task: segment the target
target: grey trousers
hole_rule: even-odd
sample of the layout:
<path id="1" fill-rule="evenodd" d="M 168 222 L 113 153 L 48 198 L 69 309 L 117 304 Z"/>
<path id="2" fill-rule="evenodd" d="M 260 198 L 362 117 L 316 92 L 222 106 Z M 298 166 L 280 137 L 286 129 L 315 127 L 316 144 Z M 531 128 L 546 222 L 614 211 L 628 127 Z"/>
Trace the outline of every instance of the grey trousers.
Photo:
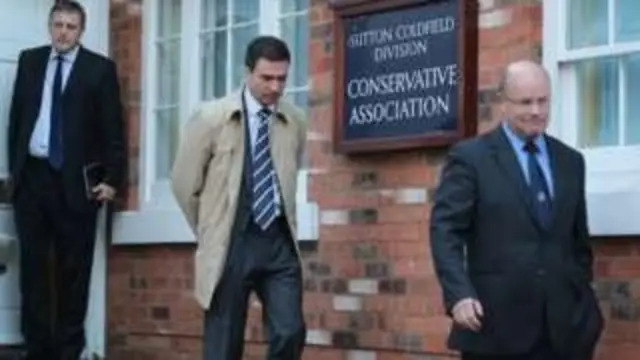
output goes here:
<path id="1" fill-rule="evenodd" d="M 267 331 L 269 348 L 266 358 L 270 360 L 300 360 L 304 346 L 306 331 L 302 310 L 302 285 L 301 266 L 296 255 L 293 240 L 284 219 L 280 217 L 265 232 L 251 221 L 244 232 L 232 236 L 229 252 L 222 277 L 214 295 L 210 309 L 205 312 L 203 353 L 205 360 L 242 360 L 244 344 L 244 333 L 249 295 L 254 290 L 263 306 L 263 316 Z"/>

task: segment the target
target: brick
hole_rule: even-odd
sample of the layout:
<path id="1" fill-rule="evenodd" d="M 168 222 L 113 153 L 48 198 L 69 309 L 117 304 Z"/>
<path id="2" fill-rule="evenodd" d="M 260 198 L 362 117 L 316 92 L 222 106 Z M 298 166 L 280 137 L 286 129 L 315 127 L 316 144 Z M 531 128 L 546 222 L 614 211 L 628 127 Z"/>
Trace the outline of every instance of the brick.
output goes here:
<path id="1" fill-rule="evenodd" d="M 348 289 L 349 293 L 356 294 L 377 294 L 379 290 L 379 285 L 377 280 L 369 279 L 351 279 L 348 283 Z"/>
<path id="2" fill-rule="evenodd" d="M 325 23 L 328 21 L 332 20 L 333 13 L 325 6 L 315 6 L 311 8 L 309 16 L 309 20 L 311 24 Z"/>
<path id="3" fill-rule="evenodd" d="M 347 360 L 377 360 L 376 352 L 372 351 L 354 350 L 352 350 L 347 352 Z"/>
<path id="4" fill-rule="evenodd" d="M 347 282 L 343 279 L 334 279 L 332 282 L 331 292 L 335 294 L 342 294 L 347 292 Z"/>
<path id="5" fill-rule="evenodd" d="M 165 307 L 153 307 L 151 310 L 151 317 L 155 320 L 169 320 L 170 318 L 170 312 L 169 308 Z"/>
<path id="6" fill-rule="evenodd" d="M 485 11 L 490 9 L 494 7 L 495 5 L 495 0 L 479 0 L 479 10 L 481 11 Z"/>
<path id="7" fill-rule="evenodd" d="M 331 274 L 331 269 L 329 265 L 325 263 L 319 263 L 314 261 L 310 261 L 312 262 L 307 263 L 307 268 L 311 274 L 312 274 L 320 276 L 326 276 Z"/>
<path id="8" fill-rule="evenodd" d="M 305 279 L 304 284 L 304 291 L 307 292 L 314 292 L 318 290 L 318 286 L 317 282 L 313 279 Z"/>
<path id="9" fill-rule="evenodd" d="M 406 293 L 407 289 L 407 284 L 406 279 L 396 279 L 391 282 L 391 293 L 398 295 L 402 295 Z"/>
<path id="10" fill-rule="evenodd" d="M 320 212 L 320 225 L 345 225 L 349 223 L 350 212 L 343 210 L 324 210 Z"/>
<path id="11" fill-rule="evenodd" d="M 359 311 L 363 309 L 363 305 L 362 298 L 355 296 L 340 295 L 338 296 L 334 296 L 333 301 L 333 309 L 337 311 Z"/>
<path id="12" fill-rule="evenodd" d="M 372 329 L 375 325 L 375 318 L 373 314 L 365 313 L 355 313 L 349 315 L 348 320 L 348 326 L 347 326 L 350 330 L 357 331 L 367 331 Z"/>
<path id="13" fill-rule="evenodd" d="M 384 263 L 372 263 L 370 264 L 366 264 L 365 267 L 365 275 L 368 277 L 377 278 L 384 277 L 388 276 L 389 273 L 388 264 Z"/>
<path id="14" fill-rule="evenodd" d="M 421 338 L 419 335 L 411 334 L 395 334 L 393 337 L 393 344 L 399 349 L 410 351 L 417 351 L 421 350 Z"/>
<path id="15" fill-rule="evenodd" d="M 298 245 L 303 257 L 309 257 L 315 255 L 318 251 L 318 242 L 316 241 L 299 241 Z"/>
<path id="16" fill-rule="evenodd" d="M 481 29 L 490 28 L 497 28 L 502 27 L 508 24 L 511 20 L 511 14 L 508 10 L 504 9 L 498 9 L 493 11 L 480 14 L 479 21 L 479 26 Z"/>
<path id="17" fill-rule="evenodd" d="M 635 278 L 640 277 L 640 263 L 639 259 L 633 258 L 620 258 L 611 263 L 611 271 L 615 276 L 622 277 L 630 277 Z"/>
<path id="18" fill-rule="evenodd" d="M 333 338 L 332 342 L 335 347 L 348 349 L 349 348 L 358 348 L 358 337 L 356 333 L 347 331 L 337 331 L 333 333 Z"/>
<path id="19" fill-rule="evenodd" d="M 373 224 L 377 223 L 378 217 L 378 211 L 375 209 L 358 209 L 354 210 L 349 210 L 349 223 L 354 224 Z"/>
<path id="20" fill-rule="evenodd" d="M 370 243 L 361 243 L 353 245 L 352 252 L 354 259 L 359 260 L 372 260 L 377 259 L 378 251 L 376 246 Z"/>
<path id="21" fill-rule="evenodd" d="M 428 193 L 426 189 L 416 188 L 403 188 L 405 189 L 400 189 L 396 191 L 396 202 L 400 204 L 419 204 L 428 203 L 429 199 Z"/>
<path id="22" fill-rule="evenodd" d="M 428 220 L 430 212 L 426 206 L 406 205 L 397 205 L 395 206 L 388 206 L 380 207 L 378 214 L 379 218 L 378 223 L 385 224 L 395 224 L 410 223 L 414 224 L 418 222 L 424 222 L 427 227 L 426 221 Z M 426 191 L 424 191 L 425 195 Z"/>
<path id="23" fill-rule="evenodd" d="M 332 334 L 328 331 L 324 330 L 312 329 L 307 331 L 307 334 L 306 338 L 307 344 L 312 345 L 332 345 Z"/>
<path id="24" fill-rule="evenodd" d="M 612 302 L 611 307 L 611 319 L 617 319 L 636 322 L 640 319 L 640 304 L 636 304 L 629 301 L 622 300 Z"/>
<path id="25" fill-rule="evenodd" d="M 322 291 L 324 293 L 331 293 L 333 292 L 331 288 L 332 281 L 329 279 L 325 279 L 321 281 L 320 282 L 320 291 Z"/>
<path id="26" fill-rule="evenodd" d="M 371 189 L 376 187 L 378 183 L 378 174 L 374 171 L 359 171 L 361 172 L 356 172 L 353 176 L 352 186 L 357 189 Z"/>
<path id="27" fill-rule="evenodd" d="M 315 24 L 310 28 L 310 39 L 315 40 L 325 40 L 329 39 L 332 35 L 333 31 L 333 25 L 329 22 L 325 22 L 327 23 Z"/>

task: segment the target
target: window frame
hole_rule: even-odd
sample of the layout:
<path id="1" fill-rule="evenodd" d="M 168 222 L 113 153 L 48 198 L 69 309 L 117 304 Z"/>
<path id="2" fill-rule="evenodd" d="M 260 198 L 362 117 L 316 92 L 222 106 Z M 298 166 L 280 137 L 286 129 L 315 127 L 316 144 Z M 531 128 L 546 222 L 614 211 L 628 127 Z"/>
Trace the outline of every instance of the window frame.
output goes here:
<path id="1" fill-rule="evenodd" d="M 569 62 L 590 59 L 601 56 L 619 56 L 640 51 L 640 41 L 571 50 L 567 48 L 565 35 L 570 30 L 566 15 L 568 0 L 543 0 L 543 63 L 550 73 L 553 98 L 549 133 L 559 138 L 569 145 L 578 149 L 584 156 L 587 168 L 586 174 L 587 200 L 590 232 L 594 236 L 607 236 L 636 235 L 640 234 L 640 224 L 634 216 L 640 211 L 640 164 L 637 160 L 640 156 L 640 145 L 606 146 L 583 149 L 577 148 L 579 131 L 577 113 L 576 75 Z M 614 25 L 614 11 L 609 11 L 609 37 L 613 37 Z M 609 6 L 615 6 L 615 0 L 609 0 Z M 620 105 L 624 105 L 625 99 L 621 99 Z M 620 111 L 625 111 L 621 106 Z"/>
<path id="2" fill-rule="evenodd" d="M 157 0 L 142 0 L 142 24 L 141 35 L 142 53 L 140 69 L 141 75 L 140 138 L 138 196 L 138 209 L 121 212 L 114 222 L 114 244 L 184 243 L 194 242 L 195 238 L 178 207 L 172 194 L 169 179 L 156 179 L 155 174 L 157 160 L 155 156 L 157 118 L 154 114 L 155 108 L 157 84 L 155 77 L 158 64 L 156 58 L 157 20 L 160 4 Z M 200 20 L 192 21 L 192 14 L 199 14 L 202 0 L 182 0 L 181 17 L 179 83 L 179 138 L 192 112 L 201 101 L 201 87 L 199 75 L 201 70 L 200 57 L 200 35 L 202 30 Z M 312 241 L 318 239 L 318 209 L 316 204 L 307 200 L 308 186 L 307 182 L 309 169 L 301 169 L 298 173 L 297 205 L 298 241 Z M 259 0 L 260 12 L 257 31 L 261 34 L 278 35 L 281 16 L 279 6 L 273 6 L 274 0 Z M 311 77 L 306 84 L 308 90 Z"/>

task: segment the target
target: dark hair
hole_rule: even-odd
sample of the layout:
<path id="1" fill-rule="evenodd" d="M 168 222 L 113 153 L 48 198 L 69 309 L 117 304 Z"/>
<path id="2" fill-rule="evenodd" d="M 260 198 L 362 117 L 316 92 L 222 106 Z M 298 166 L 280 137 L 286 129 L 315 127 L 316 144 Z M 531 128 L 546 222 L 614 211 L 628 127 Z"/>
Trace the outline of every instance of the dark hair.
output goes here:
<path id="1" fill-rule="evenodd" d="M 81 27 L 83 29 L 85 28 L 86 20 L 86 13 L 82 5 L 76 1 L 68 0 L 57 0 L 50 10 L 49 17 L 50 21 L 55 12 L 66 12 L 77 13 L 80 15 Z"/>
<path id="2" fill-rule="evenodd" d="M 274 62 L 281 61 L 285 61 L 290 62 L 291 56 L 288 48 L 285 42 L 273 36 L 258 36 L 251 41 L 247 47 L 245 59 L 245 65 L 249 70 L 253 71 L 257 62 L 261 58 Z"/>

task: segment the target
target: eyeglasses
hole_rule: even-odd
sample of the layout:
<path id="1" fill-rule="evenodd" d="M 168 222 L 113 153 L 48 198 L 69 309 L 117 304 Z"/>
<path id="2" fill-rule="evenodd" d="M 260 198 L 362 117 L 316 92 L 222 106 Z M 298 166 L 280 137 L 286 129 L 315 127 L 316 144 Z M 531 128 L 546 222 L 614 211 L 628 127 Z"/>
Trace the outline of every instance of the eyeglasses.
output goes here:
<path id="1" fill-rule="evenodd" d="M 515 99 L 505 95 L 503 95 L 503 98 L 508 101 L 516 105 L 523 106 L 531 106 L 535 104 L 536 105 L 540 107 L 544 106 L 548 106 L 550 100 L 546 97 L 534 98 L 527 98 Z"/>

